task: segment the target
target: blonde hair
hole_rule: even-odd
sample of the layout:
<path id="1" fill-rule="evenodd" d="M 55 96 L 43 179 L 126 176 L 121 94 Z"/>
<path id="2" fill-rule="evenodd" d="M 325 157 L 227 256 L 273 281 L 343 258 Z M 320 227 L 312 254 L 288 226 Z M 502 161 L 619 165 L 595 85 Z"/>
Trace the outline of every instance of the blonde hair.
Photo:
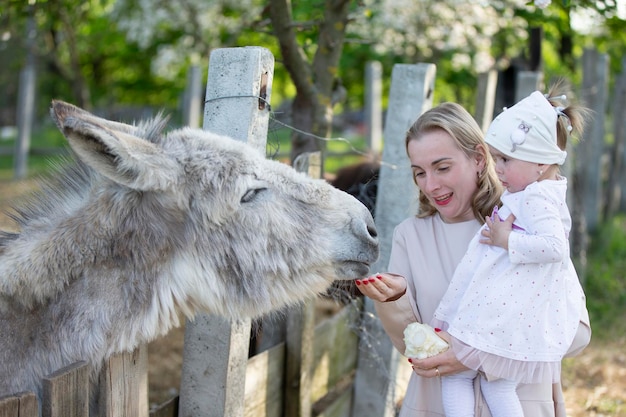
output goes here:
<path id="1" fill-rule="evenodd" d="M 488 147 L 484 140 L 482 131 L 471 115 L 461 106 L 455 103 L 446 102 L 423 113 L 406 132 L 405 146 L 408 154 L 408 145 L 410 141 L 419 140 L 423 134 L 436 130 L 443 130 L 452 137 L 457 147 L 470 159 L 480 154 L 485 161 L 485 167 L 479 174 L 477 180 L 477 191 L 473 197 L 471 205 L 474 216 L 479 222 L 484 223 L 485 217 L 490 215 L 494 207 L 500 204 L 500 197 L 502 193 L 502 186 L 496 175 L 494 163 L 488 151 Z M 425 194 L 420 189 L 419 194 L 419 211 L 417 216 L 421 218 L 431 216 L 438 212 L 436 207 L 430 203 Z"/>

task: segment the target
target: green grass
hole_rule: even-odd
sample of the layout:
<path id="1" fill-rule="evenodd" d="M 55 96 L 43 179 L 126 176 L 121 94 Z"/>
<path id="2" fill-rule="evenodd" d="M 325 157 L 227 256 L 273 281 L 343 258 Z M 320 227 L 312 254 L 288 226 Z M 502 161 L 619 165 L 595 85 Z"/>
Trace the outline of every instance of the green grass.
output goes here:
<path id="1" fill-rule="evenodd" d="M 613 339 L 626 336 L 626 216 L 621 215 L 601 226 L 597 232 L 591 238 L 591 243 L 589 247 L 585 281 L 584 285 L 594 338 L 605 339 Z"/>

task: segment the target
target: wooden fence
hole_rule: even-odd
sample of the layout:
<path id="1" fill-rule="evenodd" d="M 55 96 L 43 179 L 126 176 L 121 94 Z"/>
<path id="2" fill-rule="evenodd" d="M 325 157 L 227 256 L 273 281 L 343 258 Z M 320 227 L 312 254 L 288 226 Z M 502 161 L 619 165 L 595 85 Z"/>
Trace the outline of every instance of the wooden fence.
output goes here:
<path id="1" fill-rule="evenodd" d="M 269 348 L 249 358 L 250 320 L 230 321 L 210 316 L 201 316 L 186 325 L 185 345 L 180 396 L 152 410 L 148 410 L 146 347 L 113 357 L 105 364 L 100 377 L 101 392 L 97 393 L 102 417 L 152 416 L 305 417 L 373 417 L 392 416 L 404 394 L 411 369 L 383 332 L 370 299 L 354 301 L 337 314 L 314 327 L 313 302 L 304 303 L 284 314 L 284 340 L 272 342 Z M 379 179 L 376 222 L 381 242 L 381 257 L 371 270 L 384 270 L 388 261 L 393 229 L 400 221 L 416 212 L 415 190 L 404 148 L 404 133 L 417 116 L 432 106 L 436 67 L 432 64 L 401 65 L 393 67 L 384 135 L 383 162 Z M 273 56 L 264 48 L 232 48 L 212 51 L 203 127 L 242 140 L 264 152 L 273 72 Z M 0 399 L 0 417 L 26 417 L 39 415 L 66 417 L 87 416 L 89 411 L 88 366 L 84 363 L 77 363 L 44 378 L 41 406 L 33 393 L 20 393 Z M 481 79 L 477 119 L 484 127 L 494 103 L 495 79 L 491 73 Z M 603 151 L 585 151 L 569 169 L 573 174 L 588 168 L 579 165 L 596 164 L 600 168 L 606 148 L 603 136 L 597 139 L 590 134 L 589 147 L 599 146 Z M 617 84 L 620 107 L 613 109 L 615 121 L 614 146 L 623 148 L 625 82 L 623 76 Z M 519 86 L 518 99 L 541 86 L 542 80 L 538 74 L 525 73 Z M 597 86 L 606 82 L 599 57 L 587 51 L 585 59 L 597 63 L 593 70 L 593 81 L 586 82 Z M 604 112 L 598 104 L 596 120 L 592 123 L 590 132 L 599 132 L 594 123 L 603 123 Z M 597 98 L 600 88 L 583 90 L 583 99 Z M 308 160 L 301 169 L 314 176 L 315 161 Z M 618 175 L 609 191 L 619 190 L 623 175 Z M 593 219 L 596 215 L 575 206 L 581 212 Z M 622 149 L 616 164 L 624 166 Z"/>
<path id="2" fill-rule="evenodd" d="M 354 379 L 358 353 L 358 335 L 355 329 L 360 303 L 355 304 L 344 308 L 337 314 L 317 325 L 308 337 L 313 355 L 310 359 L 311 369 L 305 376 L 308 380 L 306 392 L 313 416 L 349 416 L 351 401 L 351 387 Z M 149 411 L 147 400 L 147 350 L 144 346 L 131 353 L 119 354 L 109 360 L 100 375 L 101 392 L 97 393 L 102 417 L 124 416 L 129 417 L 174 417 L 178 415 L 180 398 L 176 397 Z M 245 384 L 241 388 L 243 392 L 243 415 L 247 417 L 295 415 L 283 411 L 289 389 L 285 389 L 288 377 L 285 373 L 286 363 L 289 359 L 286 341 L 245 360 Z M 89 413 L 89 366 L 83 361 L 58 371 L 44 379 L 42 401 L 42 415 L 46 417 L 87 417 Z M 37 417 L 39 413 L 38 401 L 34 393 L 20 393 L 0 399 L 0 417 Z M 200 410 L 194 415 L 201 416 L 211 414 L 220 405 L 211 405 L 211 410 Z M 292 385 L 292 390 L 300 387 Z"/>

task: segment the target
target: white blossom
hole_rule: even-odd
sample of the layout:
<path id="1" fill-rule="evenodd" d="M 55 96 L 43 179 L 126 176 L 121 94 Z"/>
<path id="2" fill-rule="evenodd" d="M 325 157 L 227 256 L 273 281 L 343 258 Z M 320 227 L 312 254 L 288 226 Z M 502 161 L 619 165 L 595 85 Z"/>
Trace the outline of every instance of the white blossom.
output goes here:
<path id="1" fill-rule="evenodd" d="M 551 4 L 551 0 L 535 0 L 534 3 L 537 7 L 543 9 L 547 7 L 547 6 Z"/>
<path id="2" fill-rule="evenodd" d="M 243 25 L 260 15 L 261 3 L 253 0 L 181 0 L 174 2 L 163 0 L 134 0 L 130 6 L 130 0 L 117 0 L 109 15 L 126 34 L 128 40 L 136 43 L 142 48 L 149 47 L 161 33 L 168 30 L 181 32 L 187 34 L 180 37 L 177 43 L 159 48 L 151 68 L 154 73 L 169 79 L 178 75 L 178 69 L 191 58 L 199 54 L 203 56 L 212 48 L 221 47 L 221 33 L 236 33 Z M 226 8 L 237 11 L 227 16 L 221 11 Z"/>

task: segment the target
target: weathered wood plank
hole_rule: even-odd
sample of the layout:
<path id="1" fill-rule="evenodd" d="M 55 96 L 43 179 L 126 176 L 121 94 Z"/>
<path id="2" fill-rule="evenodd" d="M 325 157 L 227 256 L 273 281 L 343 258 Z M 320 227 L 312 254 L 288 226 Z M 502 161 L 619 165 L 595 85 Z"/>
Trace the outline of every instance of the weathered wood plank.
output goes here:
<path id="1" fill-rule="evenodd" d="M 0 398 L 0 417 L 19 417 L 19 397 L 15 396 L 10 396 L 6 397 Z"/>
<path id="2" fill-rule="evenodd" d="M 80 361 L 57 371 L 43 379 L 43 389 L 42 412 L 43 417 L 89 417 L 89 375 L 90 367 L 86 362 Z"/>
<path id="3" fill-rule="evenodd" d="M 15 395 L 19 400 L 19 411 L 18 413 L 19 417 L 39 417 L 39 402 L 35 393 L 27 392 L 21 393 Z"/>
<path id="4" fill-rule="evenodd" d="M 283 409 L 284 393 L 283 389 L 284 385 L 285 344 L 281 343 L 249 359 L 247 367 L 246 377 L 244 402 L 245 404 L 244 417 L 280 417 L 284 416 Z"/>
<path id="5" fill-rule="evenodd" d="M 312 373 L 314 351 L 315 315 L 315 304 L 313 299 L 307 301 L 290 309 L 287 316 L 286 325 L 286 338 L 285 343 L 286 351 L 285 374 L 285 410 L 284 414 L 293 417 L 311 417 Z M 294 168 L 300 172 L 306 173 L 312 178 L 320 178 L 322 159 L 320 151 L 312 153 L 304 153 L 298 156 L 294 163 Z"/>
<path id="6" fill-rule="evenodd" d="M 101 417 L 124 417 L 129 416 L 148 417 L 148 406 L 147 346 L 141 346 L 133 352 L 122 353 L 113 356 L 107 361 L 100 374 L 100 396 L 99 403 Z"/>
<path id="7" fill-rule="evenodd" d="M 334 316 L 320 323 L 315 329 L 314 348 L 314 364 L 311 391 L 311 401 L 316 402 L 326 395 L 329 391 L 347 375 L 355 371 L 357 363 L 359 338 L 357 333 L 355 320 L 358 313 L 356 305 L 350 305 L 345 307 Z"/>
<path id="8" fill-rule="evenodd" d="M 321 413 L 336 412 L 326 410 L 330 407 L 339 407 L 334 404 L 346 395 L 351 399 L 352 391 L 351 386 L 356 368 L 358 349 L 358 336 L 355 331 L 355 306 L 347 306 L 335 315 L 316 326 L 313 341 L 313 361 L 309 403 L 319 402 L 309 408 L 314 415 Z M 287 391 L 283 391 L 285 383 L 285 344 L 281 343 L 276 346 L 253 357 L 248 361 L 245 386 L 245 417 L 275 417 L 290 416 L 288 412 L 283 412 L 283 400 Z"/>
<path id="9" fill-rule="evenodd" d="M 313 417 L 349 417 L 351 412 L 352 400 L 352 391 L 351 389 L 353 378 L 348 378 L 346 382 L 350 383 L 346 386 L 342 386 L 338 388 L 338 393 L 337 397 L 327 404 L 320 404 L 325 401 L 314 404 L 313 411 Z"/>
<path id="10" fill-rule="evenodd" d="M 315 313 L 313 301 L 308 301 L 290 311 L 287 318 L 286 352 L 285 373 L 286 377 L 285 386 L 285 415 L 296 417 L 311 417 L 311 374 L 313 362 L 314 323 Z"/>

